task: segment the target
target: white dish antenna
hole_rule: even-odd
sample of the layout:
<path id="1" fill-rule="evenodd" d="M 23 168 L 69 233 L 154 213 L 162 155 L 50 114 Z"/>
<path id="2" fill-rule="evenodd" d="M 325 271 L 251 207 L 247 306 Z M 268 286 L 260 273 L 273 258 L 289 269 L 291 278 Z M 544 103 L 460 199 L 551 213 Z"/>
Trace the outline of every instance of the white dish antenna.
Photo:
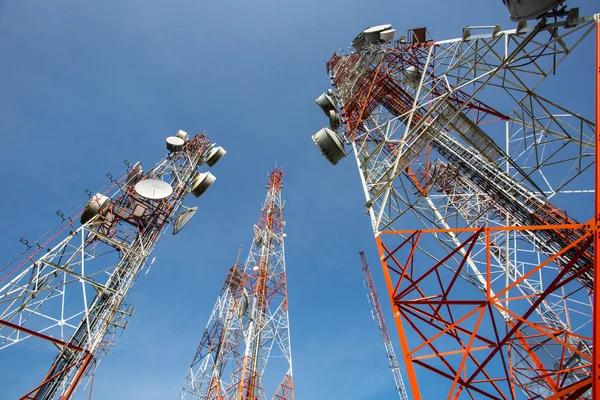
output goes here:
<path id="1" fill-rule="evenodd" d="M 194 196 L 198 197 L 204 193 L 214 182 L 217 178 L 209 172 L 205 172 L 203 173 L 198 173 L 192 181 L 191 187 L 191 191 Z"/>
<path id="2" fill-rule="evenodd" d="M 142 165 L 140 162 L 136 162 L 129 173 L 126 180 L 126 185 L 131 186 L 137 184 L 140 180 L 142 176 L 143 172 Z"/>
<path id="3" fill-rule="evenodd" d="M 260 245 L 262 243 L 262 239 L 263 237 L 261 229 L 255 224 L 254 227 L 254 242 L 258 245 Z"/>
<path id="4" fill-rule="evenodd" d="M 331 164 L 336 165 L 341 160 L 347 156 L 342 138 L 335 132 L 325 127 L 312 136 L 313 141 L 318 147 L 322 153 Z"/>
<path id="5" fill-rule="evenodd" d="M 335 131 L 340 127 L 341 121 L 341 120 L 337 112 L 333 110 L 331 110 L 330 109 L 328 117 L 329 116 L 330 125 L 331 129 Z"/>
<path id="6" fill-rule="evenodd" d="M 529 20 L 538 18 L 540 16 L 563 3 L 566 0 L 504 0 L 505 5 L 509 11 L 511 20 L 516 22 Z"/>
<path id="7" fill-rule="evenodd" d="M 104 211 L 110 204 L 111 202 L 110 198 L 100 193 L 96 193 L 91 197 L 86 206 L 81 216 L 80 221 L 83 225 L 89 221 L 97 215 Z"/>
<path id="8" fill-rule="evenodd" d="M 173 227 L 173 235 L 175 235 L 181 231 L 189 222 L 195 214 L 198 208 L 199 207 L 193 207 L 186 210 L 177 216 L 174 222 Z"/>
<path id="9" fill-rule="evenodd" d="M 206 159 L 206 163 L 211 167 L 213 166 L 225 155 L 226 151 L 223 147 L 219 146 L 218 147 L 214 147 L 209 151 Z"/>
<path id="10" fill-rule="evenodd" d="M 177 152 L 182 150 L 185 144 L 184 139 L 181 138 L 176 136 L 171 136 L 166 139 L 166 147 L 169 151 L 173 152 Z"/>
<path id="11" fill-rule="evenodd" d="M 187 132 L 182 130 L 179 130 L 175 136 L 181 139 L 186 143 L 189 141 L 189 136 Z"/>
<path id="12" fill-rule="evenodd" d="M 392 40 L 395 36 L 395 29 L 390 29 L 388 30 L 387 30 L 380 32 L 380 39 L 383 40 L 387 41 Z"/>
<path id="13" fill-rule="evenodd" d="M 241 296 L 240 302 L 238 306 L 238 317 L 242 317 L 248 308 L 249 304 L 249 298 L 246 289 L 244 289 L 242 293 L 242 298 Z"/>
<path id="14" fill-rule="evenodd" d="M 173 193 L 173 189 L 170 184 L 164 181 L 156 179 L 147 179 L 139 182 L 135 185 L 135 191 L 141 196 L 147 199 L 154 200 L 161 200 L 166 198 Z"/>
<path id="15" fill-rule="evenodd" d="M 367 28 L 363 31 L 352 41 L 351 45 L 358 51 L 364 50 L 367 46 L 375 44 L 379 44 L 384 42 L 393 38 L 395 34 L 395 30 L 392 29 L 392 25 L 388 24 L 384 24 Z"/>
<path id="16" fill-rule="evenodd" d="M 392 28 L 392 25 L 390 24 L 382 24 L 384 25 L 379 25 L 365 29 L 363 32 L 366 34 L 372 33 L 376 33 L 388 30 Z"/>
<path id="17" fill-rule="evenodd" d="M 328 95 L 324 93 L 323 93 L 316 99 L 315 100 L 316 102 L 326 115 L 327 116 L 329 116 L 329 111 L 332 111 L 330 110 L 336 111 L 336 107 L 334 102 L 332 98 Z"/>

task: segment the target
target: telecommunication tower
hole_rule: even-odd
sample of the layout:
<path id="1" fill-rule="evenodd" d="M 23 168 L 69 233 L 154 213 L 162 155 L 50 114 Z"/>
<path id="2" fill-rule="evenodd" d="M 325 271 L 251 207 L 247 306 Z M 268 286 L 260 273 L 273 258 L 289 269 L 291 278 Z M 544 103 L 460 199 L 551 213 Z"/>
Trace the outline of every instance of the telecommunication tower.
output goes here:
<path id="1" fill-rule="evenodd" d="M 289 327 L 286 273 L 284 246 L 285 239 L 283 213 L 284 203 L 281 197 L 283 171 L 276 169 L 270 174 L 266 199 L 262 206 L 259 222 L 254 227 L 254 235 L 248 258 L 243 266 L 237 263 L 230 269 L 199 344 L 180 394 L 180 399 L 258 400 L 270 398 L 274 400 L 294 399 L 294 394 Z"/>
<path id="2" fill-rule="evenodd" d="M 139 162 L 132 166 L 126 161 L 127 169 L 117 178 L 107 174 L 111 183 L 100 193 L 87 192 L 90 197 L 89 201 L 69 215 L 57 212 L 62 221 L 33 245 L 22 239 L 29 249 L 4 267 L 0 281 L 0 350 L 34 338 L 43 339 L 57 346 L 57 354 L 41 383 L 24 395 L 23 399 L 69 399 L 81 384 L 90 377 L 101 359 L 114 343 L 114 334 L 127 326 L 127 318 L 133 313 L 133 306 L 127 303 L 127 296 L 139 276 L 150 268 L 149 256 L 170 222 L 174 224 L 173 234 L 178 233 L 193 215 L 197 207 L 189 208 L 183 205 L 184 197 L 189 193 L 199 196 L 217 179 L 209 172 L 197 173 L 198 167 L 205 163 L 212 167 L 225 153 L 224 148 L 213 146 L 205 133 L 191 137 L 183 130 L 166 140 L 168 155 L 146 174 Z"/>
<path id="3" fill-rule="evenodd" d="M 520 21 L 516 29 L 501 30 L 500 26 L 467 26 L 459 38 L 435 42 L 425 28 L 412 29 L 398 39 L 391 25 L 370 26 L 352 41 L 353 52 L 332 55 L 326 66 L 334 89 L 316 99 L 331 123 L 312 136 L 314 141 L 332 165 L 346 157 L 349 144 L 355 156 L 395 318 L 402 356 L 413 398 L 422 399 L 429 382 L 435 382 L 436 394 L 451 398 L 598 398 L 600 367 L 593 344 L 600 336 L 600 326 L 593 317 L 600 309 L 592 293 L 599 276 L 594 253 L 598 242 L 597 227 L 600 220 L 596 180 L 598 131 L 595 123 L 560 103 L 569 99 L 570 93 L 553 93 L 552 86 L 556 79 L 569 79 L 560 68 L 564 60 L 581 46 L 589 46 L 594 29 L 600 43 L 599 15 L 580 17 L 577 10 L 558 6 L 562 1 L 505 1 L 513 20 Z M 533 16 L 539 18 L 531 27 L 525 22 Z"/>
<path id="4" fill-rule="evenodd" d="M 379 302 L 379 298 L 374 284 L 366 258 L 363 251 L 360 251 L 359 254 L 361 258 L 362 270 L 365 277 L 365 285 L 369 292 L 368 298 L 370 303 L 373 305 L 373 318 L 377 321 L 379 329 L 382 335 L 391 370 L 399 397 L 402 400 L 408 400 L 408 396 L 404 384 L 389 332 L 388 332 L 383 313 Z"/>

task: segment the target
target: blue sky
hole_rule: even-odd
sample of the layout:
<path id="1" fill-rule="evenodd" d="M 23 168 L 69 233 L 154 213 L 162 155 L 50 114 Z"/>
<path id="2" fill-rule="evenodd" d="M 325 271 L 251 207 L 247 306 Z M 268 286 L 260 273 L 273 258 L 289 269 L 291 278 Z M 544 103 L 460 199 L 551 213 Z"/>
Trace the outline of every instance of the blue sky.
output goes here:
<path id="1" fill-rule="evenodd" d="M 364 248 L 382 299 L 392 336 L 396 336 L 368 219 L 364 213 L 362 189 L 352 159 L 332 168 L 321 156 L 309 137 L 326 123 L 313 99 L 330 86 L 324 63 L 335 50 L 346 46 L 359 31 L 370 25 L 392 23 L 398 31 L 425 25 L 436 39 L 459 37 L 464 26 L 501 24 L 504 29 L 514 26 L 500 0 L 416 1 L 285 1 L 230 1 L 226 0 L 168 1 L 0 1 L 0 128 L 2 132 L 0 179 L 3 186 L 0 208 L 5 211 L 0 232 L 0 262 L 2 266 L 24 249 L 18 239 L 25 235 L 31 242 L 57 222 L 56 209 L 71 210 L 86 200 L 85 189 L 95 190 L 107 184 L 105 174 L 121 172 L 124 160 L 141 161 L 148 167 L 165 155 L 164 139 L 180 129 L 193 133 L 204 131 L 229 152 L 213 170 L 218 180 L 202 198 L 189 202 L 200 209 L 186 230 L 175 237 L 166 235 L 155 250 L 156 262 L 136 297 L 136 315 L 96 373 L 93 399 L 163 399 L 176 397 L 223 280 L 241 241 L 248 249 L 264 195 L 268 172 L 278 163 L 288 172 L 284 177 L 287 263 L 294 376 L 297 399 L 393 399 L 397 397 L 377 327 L 371 318 L 357 252 Z M 50 348 L 31 340 L 0 355 L 0 399 L 12 399 L 40 380 L 49 366 Z M 595 11 L 591 0 L 578 2 L 584 16 Z"/>

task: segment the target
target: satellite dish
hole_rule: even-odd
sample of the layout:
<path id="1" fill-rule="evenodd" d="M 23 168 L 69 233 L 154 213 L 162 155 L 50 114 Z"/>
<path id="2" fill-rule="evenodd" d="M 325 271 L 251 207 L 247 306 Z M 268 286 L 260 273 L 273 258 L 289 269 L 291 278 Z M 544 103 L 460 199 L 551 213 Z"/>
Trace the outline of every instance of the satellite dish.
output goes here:
<path id="1" fill-rule="evenodd" d="M 170 184 L 164 181 L 156 179 L 147 179 L 139 182 L 135 185 L 135 191 L 141 196 L 147 199 L 154 200 L 161 200 L 169 196 L 174 192 Z"/>
<path id="2" fill-rule="evenodd" d="M 176 137 L 181 138 L 186 144 L 189 140 L 189 136 L 188 133 L 182 130 L 179 130 L 176 135 Z"/>
<path id="3" fill-rule="evenodd" d="M 254 227 L 254 242 L 258 245 L 260 245 L 262 242 L 262 238 L 263 236 L 261 231 L 259 227 L 255 224 Z"/>
<path id="4" fill-rule="evenodd" d="M 421 71 L 418 70 L 414 65 L 410 65 L 404 69 L 404 73 L 406 76 L 414 81 L 420 81 L 421 77 Z"/>
<path id="5" fill-rule="evenodd" d="M 223 147 L 219 146 L 218 147 L 214 147 L 209 151 L 206 159 L 206 163 L 211 167 L 213 166 L 225 155 L 226 151 Z"/>
<path id="6" fill-rule="evenodd" d="M 392 40 L 395 36 L 395 29 L 390 29 L 380 32 L 380 39 L 383 40 L 387 41 Z"/>
<path id="7" fill-rule="evenodd" d="M 136 162 L 136 163 L 132 168 L 127 177 L 125 184 L 129 186 L 133 186 L 139 182 L 142 176 L 143 172 L 142 165 L 140 162 Z"/>
<path id="8" fill-rule="evenodd" d="M 100 193 L 96 193 L 91 197 L 86 206 L 81 216 L 80 221 L 83 225 L 89 221 L 97 215 L 104 211 L 111 203 L 110 198 Z"/>
<path id="9" fill-rule="evenodd" d="M 396 31 L 392 29 L 392 25 L 388 24 L 385 24 L 367 28 L 362 32 L 352 41 L 351 45 L 359 52 L 366 48 L 368 45 L 380 43 L 392 39 Z"/>
<path id="10" fill-rule="evenodd" d="M 186 210 L 178 215 L 175 220 L 173 226 L 173 235 L 175 235 L 183 229 L 189 222 L 196 212 L 198 208 L 199 207 L 194 207 Z"/>
<path id="11" fill-rule="evenodd" d="M 198 197 L 204 193 L 214 182 L 217 178 L 209 172 L 205 172 L 203 173 L 198 173 L 192 181 L 191 187 L 191 191 L 194 196 Z"/>
<path id="12" fill-rule="evenodd" d="M 253 269 L 255 271 L 256 271 L 260 268 L 258 266 L 254 266 Z"/>
<path id="13" fill-rule="evenodd" d="M 520 21 L 524 21 L 537 18 L 564 2 L 566 0 L 504 0 L 505 5 L 509 11 L 511 20 L 516 22 Z"/>
<path id="14" fill-rule="evenodd" d="M 385 25 L 380 25 L 368 28 L 363 31 L 366 34 L 380 32 L 388 30 L 392 28 L 392 25 L 390 24 L 383 24 Z"/>
<path id="15" fill-rule="evenodd" d="M 315 100 L 316 102 L 326 115 L 329 116 L 329 111 L 331 110 L 335 111 L 336 109 L 335 103 L 333 99 L 328 95 L 324 93 L 323 93 L 316 99 Z"/>
<path id="16" fill-rule="evenodd" d="M 166 138 L 166 147 L 169 151 L 173 152 L 177 152 L 182 150 L 185 143 L 183 139 L 179 137 L 173 136 Z"/>
<path id="17" fill-rule="evenodd" d="M 242 293 L 242 298 L 241 296 L 240 302 L 238 306 L 238 317 L 241 318 L 244 314 L 248 308 L 249 304 L 249 298 L 246 289 L 244 289 Z"/>
<path id="18" fill-rule="evenodd" d="M 320 150 L 321 152 L 331 164 L 336 165 L 341 160 L 347 156 L 342 138 L 335 132 L 328 128 L 324 127 L 311 137 Z"/>
<path id="19" fill-rule="evenodd" d="M 341 122 L 340 118 L 338 114 L 335 110 L 329 110 L 329 118 L 331 129 L 335 131 L 336 130 L 339 128 Z"/>

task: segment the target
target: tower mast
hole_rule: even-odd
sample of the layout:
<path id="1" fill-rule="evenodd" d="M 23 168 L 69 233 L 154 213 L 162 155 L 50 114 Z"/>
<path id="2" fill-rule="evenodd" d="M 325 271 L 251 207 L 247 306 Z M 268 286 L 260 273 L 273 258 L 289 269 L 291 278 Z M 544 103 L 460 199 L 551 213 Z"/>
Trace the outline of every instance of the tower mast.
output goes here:
<path id="1" fill-rule="evenodd" d="M 388 358 L 391 370 L 399 397 L 402 400 L 408 400 L 408 397 L 401 374 L 399 366 L 390 336 L 388 332 L 383 313 L 379 301 L 377 293 L 364 252 L 363 250 L 359 252 L 362 264 L 362 270 L 365 277 L 365 284 L 369 292 L 369 296 L 370 302 L 373 306 L 373 313 L 381 333 Z"/>
<path id="2" fill-rule="evenodd" d="M 231 268 L 223 288 L 220 293 L 191 365 L 180 395 L 180 399 L 211 399 L 246 400 L 265 399 L 268 395 L 277 400 L 293 399 L 292 363 L 290 342 L 284 241 L 285 237 L 283 214 L 284 203 L 281 196 L 283 172 L 276 168 L 271 174 L 267 186 L 267 195 L 262 207 L 258 224 L 254 225 L 254 238 L 244 266 L 236 265 Z M 278 380 L 280 386 L 265 388 L 264 378 L 268 374 L 268 381 Z M 284 360 L 269 368 L 268 359 L 276 356 Z"/>
<path id="3" fill-rule="evenodd" d="M 352 41 L 353 52 L 334 54 L 326 64 L 333 88 L 316 99 L 328 118 L 331 129 L 323 128 L 312 137 L 328 161 L 335 165 L 348 154 L 345 145 L 351 145 L 365 196 L 367 210 L 379 252 L 412 395 L 416 400 L 427 396 L 428 382 L 435 380 L 437 394 L 449 398 L 545 398 L 550 397 L 591 398 L 593 341 L 591 327 L 594 283 L 593 270 L 596 249 L 591 247 L 598 219 L 589 208 L 576 206 L 591 203 L 597 126 L 592 121 L 546 97 L 542 85 L 552 85 L 553 74 L 562 71 L 564 59 L 575 51 L 598 26 L 599 16 L 578 17 L 577 10 L 556 9 L 530 26 L 521 21 L 516 29 L 502 30 L 498 27 L 466 27 L 459 38 L 435 41 L 424 27 L 411 29 L 397 40 L 391 24 L 367 28 Z"/>
<path id="4" fill-rule="evenodd" d="M 196 168 L 205 163 L 212 167 L 225 153 L 225 149 L 212 145 L 205 133 L 191 137 L 181 129 L 177 135 L 167 138 L 168 155 L 145 175 L 139 162 L 130 167 L 117 178 L 107 175 L 112 183 L 101 193 L 91 195 L 87 204 L 66 217 L 59 212 L 62 222 L 9 265 L 7 273 L 0 278 L 0 350 L 23 342 L 33 337 L 44 339 L 56 345 L 58 352 L 45 377 L 40 384 L 25 394 L 22 398 L 45 399 L 69 399 L 113 344 L 115 332 L 126 327 L 126 320 L 134 310 L 126 302 L 128 294 L 142 271 L 149 268 L 148 258 L 170 222 L 174 222 L 174 233 L 178 232 L 193 215 L 195 208 L 188 209 L 183 204 L 184 197 L 190 192 L 198 198 L 216 179 L 210 172 L 198 173 Z"/>

